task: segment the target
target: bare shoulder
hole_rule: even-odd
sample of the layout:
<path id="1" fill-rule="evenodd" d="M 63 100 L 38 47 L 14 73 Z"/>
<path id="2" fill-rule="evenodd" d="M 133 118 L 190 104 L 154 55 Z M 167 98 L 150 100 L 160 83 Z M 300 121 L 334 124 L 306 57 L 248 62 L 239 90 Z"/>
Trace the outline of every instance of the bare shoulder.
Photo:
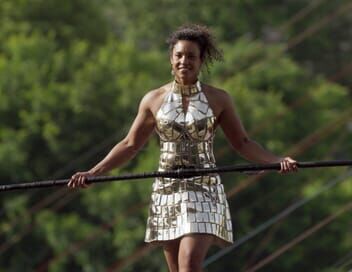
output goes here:
<path id="1" fill-rule="evenodd" d="M 148 108 L 155 114 L 160 107 L 168 90 L 170 90 L 170 84 L 172 83 L 168 83 L 155 89 L 151 90 L 145 94 L 142 100 L 141 105 L 142 106 Z"/>
<path id="2" fill-rule="evenodd" d="M 229 107 L 232 103 L 232 98 L 229 94 L 229 93 L 222 89 L 214 87 L 214 86 L 203 84 L 203 91 L 205 94 L 207 98 L 210 105 L 217 116 L 218 116 L 222 113 L 225 108 Z"/>
<path id="3" fill-rule="evenodd" d="M 211 99 L 219 102 L 223 102 L 225 100 L 231 99 L 230 95 L 224 90 L 210 85 L 204 84 L 203 83 L 204 88 L 203 89 L 207 97 Z"/>

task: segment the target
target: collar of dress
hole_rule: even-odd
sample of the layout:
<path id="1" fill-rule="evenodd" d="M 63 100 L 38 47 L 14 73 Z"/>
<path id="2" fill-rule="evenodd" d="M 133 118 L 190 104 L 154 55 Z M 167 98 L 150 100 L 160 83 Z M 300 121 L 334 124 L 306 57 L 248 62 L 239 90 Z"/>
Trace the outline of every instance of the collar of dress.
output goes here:
<path id="1" fill-rule="evenodd" d="M 201 85 L 199 80 L 196 80 L 198 81 L 194 84 L 190 85 L 183 85 L 174 81 L 172 85 L 172 91 L 183 96 L 191 96 L 200 92 L 201 90 Z"/>

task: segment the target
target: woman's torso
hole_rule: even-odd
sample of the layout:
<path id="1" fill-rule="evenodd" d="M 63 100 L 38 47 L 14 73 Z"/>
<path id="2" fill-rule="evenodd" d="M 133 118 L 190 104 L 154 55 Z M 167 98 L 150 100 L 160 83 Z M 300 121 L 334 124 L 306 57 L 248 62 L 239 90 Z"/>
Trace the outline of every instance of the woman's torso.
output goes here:
<path id="1" fill-rule="evenodd" d="M 192 86 L 183 86 L 173 82 L 164 95 L 160 106 L 155 115 L 156 123 L 156 130 L 160 138 L 161 151 L 159 165 L 159 170 L 168 170 L 182 168 L 204 168 L 215 167 L 215 159 L 213 153 L 213 139 L 216 127 L 216 117 L 203 90 L 203 85 L 199 82 Z"/>

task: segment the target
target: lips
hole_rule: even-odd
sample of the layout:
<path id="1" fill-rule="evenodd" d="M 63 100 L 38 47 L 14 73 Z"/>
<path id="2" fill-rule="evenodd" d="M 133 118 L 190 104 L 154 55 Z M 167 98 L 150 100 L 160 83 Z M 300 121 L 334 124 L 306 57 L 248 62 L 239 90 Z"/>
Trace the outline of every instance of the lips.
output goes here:
<path id="1" fill-rule="evenodd" d="M 191 69 L 188 67 L 179 67 L 178 69 L 181 71 L 187 71 Z"/>

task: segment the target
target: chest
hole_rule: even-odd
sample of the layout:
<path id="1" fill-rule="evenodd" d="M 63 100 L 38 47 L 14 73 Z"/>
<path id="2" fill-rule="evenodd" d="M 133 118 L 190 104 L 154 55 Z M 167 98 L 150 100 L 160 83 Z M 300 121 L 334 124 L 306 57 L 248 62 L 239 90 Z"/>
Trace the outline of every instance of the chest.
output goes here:
<path id="1" fill-rule="evenodd" d="M 188 97 L 182 97 L 181 95 L 173 93 L 168 94 L 156 115 L 157 123 L 157 132 L 163 140 L 171 141 L 184 139 L 188 138 L 193 140 L 200 141 L 209 139 L 213 135 L 214 131 L 215 117 L 204 94 L 201 92 Z"/>

